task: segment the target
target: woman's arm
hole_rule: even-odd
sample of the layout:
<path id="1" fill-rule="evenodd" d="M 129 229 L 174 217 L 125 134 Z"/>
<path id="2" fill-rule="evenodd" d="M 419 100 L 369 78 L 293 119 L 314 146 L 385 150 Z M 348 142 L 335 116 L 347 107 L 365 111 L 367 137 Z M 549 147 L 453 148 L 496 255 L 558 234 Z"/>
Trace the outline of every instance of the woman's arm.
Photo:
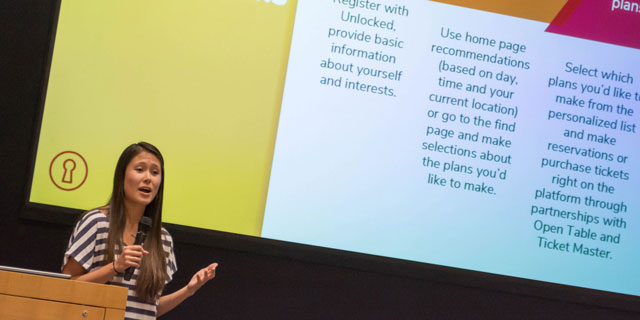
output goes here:
<path id="1" fill-rule="evenodd" d="M 113 269 L 112 264 L 106 265 L 92 272 L 87 273 L 83 266 L 72 257 L 69 257 L 67 262 L 62 271 L 62 273 L 66 274 L 71 275 L 71 279 L 76 280 L 98 283 L 105 283 L 111 279 L 117 274 Z"/>
<path id="2" fill-rule="evenodd" d="M 74 258 L 70 256 L 67 262 L 63 268 L 62 273 L 71 275 L 72 280 L 77 280 L 98 283 L 105 283 L 110 280 L 119 273 L 123 273 L 128 267 L 139 267 L 143 255 L 148 254 L 148 252 L 138 245 L 133 246 L 128 246 L 124 248 L 122 255 L 120 255 L 116 261 L 103 266 L 96 270 L 89 272 L 78 262 Z"/>
<path id="3" fill-rule="evenodd" d="M 196 292 L 201 287 L 207 282 L 215 277 L 215 272 L 218 265 L 216 262 L 202 269 L 193 275 L 193 276 L 189 283 L 184 287 L 168 295 L 162 296 L 159 300 L 157 311 L 157 315 L 158 317 L 170 311 Z"/>

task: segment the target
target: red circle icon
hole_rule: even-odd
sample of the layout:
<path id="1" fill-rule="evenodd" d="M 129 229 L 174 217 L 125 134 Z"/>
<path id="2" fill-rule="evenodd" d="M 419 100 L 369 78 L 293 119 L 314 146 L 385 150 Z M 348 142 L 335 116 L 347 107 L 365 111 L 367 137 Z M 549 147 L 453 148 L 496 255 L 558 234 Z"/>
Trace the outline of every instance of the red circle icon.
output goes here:
<path id="1" fill-rule="evenodd" d="M 56 155 L 50 163 L 49 172 L 50 179 L 56 187 L 64 191 L 72 191 L 82 187 L 88 176 L 88 166 L 86 161 L 79 153 L 72 151 L 65 151 Z"/>

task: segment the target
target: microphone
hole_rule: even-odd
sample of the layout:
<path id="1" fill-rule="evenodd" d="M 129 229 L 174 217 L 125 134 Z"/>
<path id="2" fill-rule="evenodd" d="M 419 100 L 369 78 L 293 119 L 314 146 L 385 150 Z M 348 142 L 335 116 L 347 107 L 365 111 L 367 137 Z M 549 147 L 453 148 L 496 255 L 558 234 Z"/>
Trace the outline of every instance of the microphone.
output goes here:
<path id="1" fill-rule="evenodd" d="M 135 238 L 134 245 L 139 245 L 143 244 L 146 238 L 147 232 L 151 229 L 152 223 L 152 219 L 144 215 L 139 222 L 138 227 L 138 231 Z M 134 272 L 135 267 L 130 267 L 125 270 L 124 276 L 124 280 L 130 280 Z"/>

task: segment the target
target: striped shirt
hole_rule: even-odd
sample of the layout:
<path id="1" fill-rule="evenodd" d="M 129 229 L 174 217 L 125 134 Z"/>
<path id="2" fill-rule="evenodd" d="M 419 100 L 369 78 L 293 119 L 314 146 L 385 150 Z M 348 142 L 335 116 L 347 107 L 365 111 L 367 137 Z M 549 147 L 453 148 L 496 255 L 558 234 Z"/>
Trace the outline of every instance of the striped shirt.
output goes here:
<path id="1" fill-rule="evenodd" d="M 88 213 L 78 222 L 71 237 L 66 251 L 64 256 L 63 267 L 71 256 L 89 272 L 96 270 L 103 266 L 105 257 L 107 240 L 109 229 L 109 222 L 106 216 L 97 209 Z M 138 298 L 135 292 L 135 287 L 137 276 L 140 271 L 136 268 L 133 275 L 129 281 L 124 280 L 123 275 L 115 275 L 107 284 L 122 286 L 128 288 L 128 295 L 125 315 L 125 319 L 130 320 L 139 320 L 156 319 L 157 299 L 155 303 L 147 303 Z M 168 282 L 172 279 L 172 275 L 177 271 L 177 267 L 173 247 L 172 239 L 169 233 L 162 227 L 162 243 L 167 259 L 167 266 Z"/>

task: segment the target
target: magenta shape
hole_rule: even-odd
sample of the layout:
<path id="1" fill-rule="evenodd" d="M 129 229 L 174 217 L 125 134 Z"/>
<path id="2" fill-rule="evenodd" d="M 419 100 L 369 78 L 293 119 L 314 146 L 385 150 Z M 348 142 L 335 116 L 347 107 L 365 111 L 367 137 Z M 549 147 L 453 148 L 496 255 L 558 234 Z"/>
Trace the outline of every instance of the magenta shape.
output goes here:
<path id="1" fill-rule="evenodd" d="M 565 7 L 548 27 L 545 31 L 549 32 L 585 39 L 640 49 L 640 13 L 620 10 L 611 11 L 613 0 L 569 0 Z M 573 12 L 564 10 L 573 6 Z M 561 17 L 563 10 L 565 15 L 569 13 L 569 16 Z M 632 1 L 640 5 L 640 0 Z"/>

